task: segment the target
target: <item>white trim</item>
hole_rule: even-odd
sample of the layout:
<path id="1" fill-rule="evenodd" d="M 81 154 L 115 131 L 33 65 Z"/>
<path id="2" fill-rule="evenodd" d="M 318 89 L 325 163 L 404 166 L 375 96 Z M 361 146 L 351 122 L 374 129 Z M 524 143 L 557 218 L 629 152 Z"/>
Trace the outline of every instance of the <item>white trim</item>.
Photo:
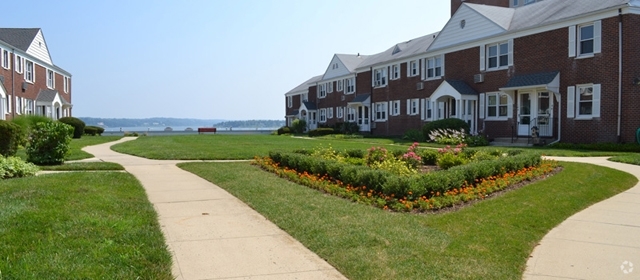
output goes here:
<path id="1" fill-rule="evenodd" d="M 318 118 L 318 122 L 321 123 L 326 123 L 327 119 L 326 117 L 327 115 L 326 109 L 324 108 L 323 108 L 319 110 Z"/>
<path id="2" fill-rule="evenodd" d="M 480 119 L 484 119 L 485 117 L 484 113 L 485 111 L 485 93 L 480 93 L 479 96 L 479 117 Z"/>
<path id="3" fill-rule="evenodd" d="M 486 97 L 485 108 L 486 106 L 485 115 L 486 113 L 485 121 L 505 121 L 513 117 L 513 106 L 512 108 L 513 101 L 510 95 L 503 92 L 487 92 Z M 489 116 L 489 107 L 496 107 L 495 113 L 496 111 L 496 116 Z M 506 106 L 506 116 L 500 116 L 500 108 Z M 489 98 L 495 97 L 496 105 L 489 105 Z M 502 97 L 506 97 L 506 104 L 500 103 Z"/>
<path id="4" fill-rule="evenodd" d="M 333 119 L 333 107 L 329 107 L 328 109 L 327 107 L 327 119 Z"/>
<path id="5" fill-rule="evenodd" d="M 46 84 L 49 89 L 55 89 L 55 76 L 56 72 L 55 71 L 51 69 L 45 68 L 46 70 Z M 51 74 L 51 78 L 50 76 Z"/>
<path id="6" fill-rule="evenodd" d="M 388 66 L 377 68 L 376 68 L 372 70 L 372 86 L 377 88 L 378 87 L 383 87 L 387 86 L 388 82 Z M 380 73 L 379 77 L 377 77 L 379 72 Z"/>
<path id="7" fill-rule="evenodd" d="M 483 43 L 479 48 L 480 54 L 480 71 L 485 71 L 486 69 L 486 63 L 485 59 L 486 47 Z"/>
<path id="8" fill-rule="evenodd" d="M 355 93 L 356 89 L 356 82 L 355 77 L 353 77 L 345 79 L 345 95 Z M 351 86 L 352 90 L 349 89 Z"/>
<path id="9" fill-rule="evenodd" d="M 33 84 L 34 83 L 36 78 L 35 75 L 35 63 L 29 60 L 25 59 L 24 62 L 24 79 L 25 81 Z M 28 65 L 31 65 L 31 71 L 29 71 L 29 69 Z M 30 78 L 29 76 L 30 74 Z"/>
<path id="10" fill-rule="evenodd" d="M 569 40 L 568 47 L 569 57 L 575 57 L 576 55 L 576 26 L 574 25 L 568 27 L 568 37 L 569 35 L 568 42 Z"/>
<path id="11" fill-rule="evenodd" d="M 390 80 L 395 80 L 400 79 L 401 75 L 401 69 L 400 64 L 393 64 L 391 67 L 391 71 L 389 77 Z"/>
<path id="12" fill-rule="evenodd" d="M 419 60 L 417 59 L 413 60 L 411 60 L 407 62 L 407 77 L 414 77 L 420 75 L 420 67 Z M 413 73 L 413 70 L 415 70 L 415 73 Z M 416 65 L 415 66 L 415 67 L 412 66 Z"/>
<path id="13" fill-rule="evenodd" d="M 575 90 L 576 90 L 575 86 L 569 86 L 567 89 L 567 118 L 574 118 L 575 116 L 575 110 L 576 108 L 574 104 L 575 104 Z"/>
<path id="14" fill-rule="evenodd" d="M 288 108 L 292 108 L 293 107 L 293 103 L 292 98 L 293 100 L 293 96 L 286 96 L 287 100 L 287 106 Z"/>
<path id="15" fill-rule="evenodd" d="M 373 104 L 373 115 L 374 121 L 379 122 L 384 122 L 388 120 L 388 102 L 377 102 Z M 380 116 L 377 115 L 380 113 Z"/>
<path id="16" fill-rule="evenodd" d="M 594 54 L 601 53 L 602 29 L 601 24 L 602 26 L 601 20 L 599 20 L 594 22 L 594 41 L 593 52 Z"/>
<path id="17" fill-rule="evenodd" d="M 1 49 L 0 47 L 0 64 L 2 67 L 3 68 L 9 70 L 11 69 L 11 55 L 8 49 Z M 5 56 L 6 54 L 6 58 Z M 6 67 L 5 65 L 6 63 Z"/>

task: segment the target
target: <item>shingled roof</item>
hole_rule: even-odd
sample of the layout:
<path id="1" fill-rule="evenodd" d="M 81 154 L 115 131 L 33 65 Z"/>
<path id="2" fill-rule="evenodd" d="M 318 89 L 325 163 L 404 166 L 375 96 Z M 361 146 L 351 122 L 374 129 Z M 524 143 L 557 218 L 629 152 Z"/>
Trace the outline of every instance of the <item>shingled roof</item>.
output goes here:
<path id="1" fill-rule="evenodd" d="M 0 28 L 0 40 L 22 51 L 26 52 L 40 30 L 39 28 Z"/>

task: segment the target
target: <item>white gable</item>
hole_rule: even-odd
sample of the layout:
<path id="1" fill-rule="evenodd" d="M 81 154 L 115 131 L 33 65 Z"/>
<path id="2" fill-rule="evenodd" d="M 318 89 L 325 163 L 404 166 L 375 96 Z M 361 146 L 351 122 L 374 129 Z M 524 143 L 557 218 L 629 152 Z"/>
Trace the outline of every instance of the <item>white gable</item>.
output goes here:
<path id="1" fill-rule="evenodd" d="M 346 75 L 350 74 L 350 72 L 344 64 L 338 57 L 337 55 L 334 55 L 333 59 L 332 59 L 330 64 L 322 78 L 322 80 L 326 80 Z"/>
<path id="2" fill-rule="evenodd" d="M 51 65 L 53 65 L 46 43 L 42 34 L 42 30 L 40 30 L 36 36 L 27 50 L 27 54 L 34 56 L 34 57 L 43 61 Z"/>
<path id="3" fill-rule="evenodd" d="M 454 45 L 487 37 L 505 32 L 506 30 L 495 22 L 487 18 L 486 16 L 471 8 L 467 4 L 463 4 L 448 22 L 432 44 L 429 49 L 432 50 L 443 48 Z"/>

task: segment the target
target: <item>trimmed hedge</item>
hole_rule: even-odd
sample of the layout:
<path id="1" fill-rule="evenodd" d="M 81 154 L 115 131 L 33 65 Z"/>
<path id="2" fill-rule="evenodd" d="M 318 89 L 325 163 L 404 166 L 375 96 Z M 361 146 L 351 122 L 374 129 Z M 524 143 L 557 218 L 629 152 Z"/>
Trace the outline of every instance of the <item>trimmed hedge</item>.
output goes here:
<path id="1" fill-rule="evenodd" d="M 463 128 L 466 134 L 470 132 L 469 124 L 464 121 L 460 119 L 454 118 L 449 118 L 447 119 L 437 120 L 425 124 L 422 130 L 424 138 L 429 141 L 430 139 L 429 135 L 433 130 L 440 129 L 451 129 L 459 131 Z"/>
<path id="2" fill-rule="evenodd" d="M 309 137 L 316 137 L 334 134 L 339 134 L 339 132 L 337 132 L 332 128 L 318 128 L 308 132 Z"/>
<path id="3" fill-rule="evenodd" d="M 279 135 L 286 134 L 290 134 L 291 132 L 291 128 L 290 128 L 286 126 L 282 126 L 284 127 L 280 127 L 277 131 L 278 136 Z"/>
<path id="4" fill-rule="evenodd" d="M 30 133 L 31 140 L 26 148 L 27 160 L 30 162 L 41 165 L 63 164 L 64 158 L 69 149 L 69 145 L 71 141 L 71 135 L 73 134 L 74 128 L 71 126 L 61 122 L 45 122 L 41 123 L 37 123 Z"/>
<path id="5" fill-rule="evenodd" d="M 84 134 L 92 136 L 98 135 L 99 137 L 104 132 L 104 128 L 96 126 L 87 126 L 85 127 L 84 128 Z"/>
<path id="6" fill-rule="evenodd" d="M 465 181 L 471 183 L 478 179 L 488 178 L 492 176 L 501 176 L 509 172 L 521 170 L 526 167 L 537 166 L 541 163 L 541 155 L 534 153 L 522 153 L 494 160 L 489 160 L 453 167 L 447 170 L 404 176 L 398 176 L 383 170 L 372 169 L 366 166 L 360 166 L 289 152 L 271 152 L 268 156 L 281 166 L 293 169 L 301 173 L 306 172 L 322 176 L 326 175 L 334 179 L 353 186 L 365 186 L 369 189 L 389 195 L 393 194 L 397 197 L 406 196 L 411 192 L 413 196 L 429 196 L 433 191 L 442 193 L 463 186 Z"/>
<path id="7" fill-rule="evenodd" d="M 84 134 L 85 123 L 81 120 L 77 118 L 71 117 L 64 117 L 57 120 L 60 122 L 70 125 L 74 128 L 73 134 L 73 138 L 78 139 Z"/>
<path id="8" fill-rule="evenodd" d="M 23 140 L 24 132 L 20 125 L 4 120 L 0 120 L 0 155 L 7 157 L 15 155 L 20 145 Z"/>

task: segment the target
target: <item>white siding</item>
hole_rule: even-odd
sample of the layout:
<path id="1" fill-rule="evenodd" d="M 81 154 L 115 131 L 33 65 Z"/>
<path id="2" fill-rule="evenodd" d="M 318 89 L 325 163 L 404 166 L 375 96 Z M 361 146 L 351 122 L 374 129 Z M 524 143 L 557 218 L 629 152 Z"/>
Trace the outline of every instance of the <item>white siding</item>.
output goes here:
<path id="1" fill-rule="evenodd" d="M 430 49 L 437 49 L 465 42 L 479 39 L 504 32 L 505 30 L 495 23 L 473 10 L 464 5 L 463 5 L 453 17 L 449 21 L 443 29 L 430 47 Z M 461 28 L 460 22 L 465 19 L 465 27 Z"/>
<path id="2" fill-rule="evenodd" d="M 46 43 L 42 34 L 42 31 L 40 30 L 27 50 L 27 54 L 31 55 L 36 58 L 41 60 L 51 65 L 53 65 Z"/>
<path id="3" fill-rule="evenodd" d="M 334 56 L 322 79 L 326 80 L 346 75 L 350 74 L 349 70 L 346 67 L 337 56 L 334 55 Z M 337 68 L 334 69 L 334 66 L 337 62 Z"/>

